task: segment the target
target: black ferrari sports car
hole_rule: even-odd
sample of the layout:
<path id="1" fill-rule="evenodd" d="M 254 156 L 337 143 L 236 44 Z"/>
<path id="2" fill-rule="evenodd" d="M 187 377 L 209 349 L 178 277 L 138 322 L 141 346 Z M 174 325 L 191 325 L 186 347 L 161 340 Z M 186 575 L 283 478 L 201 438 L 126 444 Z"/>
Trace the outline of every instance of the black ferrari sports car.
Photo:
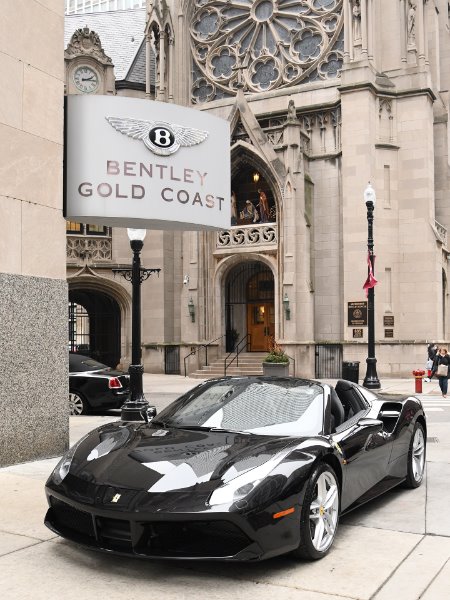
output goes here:
<path id="1" fill-rule="evenodd" d="M 69 352 L 69 407 L 70 415 L 76 415 L 85 414 L 93 410 L 120 408 L 129 396 L 129 374 L 115 370 L 89 357 L 77 353 Z"/>
<path id="2" fill-rule="evenodd" d="M 148 422 L 123 420 L 105 425 L 89 433 L 65 454 L 48 479 L 46 489 L 49 507 L 44 523 L 55 533 L 86 547 L 146 558 L 248 560 L 264 559 L 287 552 L 310 559 L 319 559 L 329 551 L 335 538 L 340 514 L 347 512 L 402 482 L 411 488 L 419 487 L 424 476 L 426 444 L 426 420 L 420 400 L 414 397 L 379 396 L 353 383 L 341 380 L 333 387 L 303 378 L 253 377 L 230 377 L 206 381 L 182 396 Z"/>

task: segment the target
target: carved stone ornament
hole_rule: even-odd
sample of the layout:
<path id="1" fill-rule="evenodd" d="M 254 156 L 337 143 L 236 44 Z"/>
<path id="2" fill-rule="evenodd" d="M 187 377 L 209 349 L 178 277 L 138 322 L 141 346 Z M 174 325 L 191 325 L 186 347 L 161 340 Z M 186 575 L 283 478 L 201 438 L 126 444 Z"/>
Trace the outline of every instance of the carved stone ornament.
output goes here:
<path id="1" fill-rule="evenodd" d="M 91 239 L 84 237 L 68 236 L 66 240 L 66 255 L 68 260 L 76 259 L 100 261 L 111 260 L 112 258 L 112 248 L 111 239 Z"/>
<path id="2" fill-rule="evenodd" d="M 99 36 L 96 32 L 91 30 L 87 27 L 77 29 L 72 36 L 65 52 L 65 58 L 70 59 L 81 56 L 89 56 L 104 64 L 112 64 L 111 58 L 106 55 L 102 47 Z"/>
<path id="3" fill-rule="evenodd" d="M 192 93 L 193 102 L 203 102 L 236 94 L 240 86 L 247 92 L 260 92 L 318 80 L 327 80 L 339 77 L 343 61 L 343 0 L 240 0 L 197 0 L 190 25 L 194 78 Z"/>
<path id="4" fill-rule="evenodd" d="M 245 247 L 252 247 L 272 245 L 277 245 L 277 228 L 273 225 L 260 225 L 256 226 L 246 226 L 229 230 L 220 231 L 217 236 L 216 248 Z"/>

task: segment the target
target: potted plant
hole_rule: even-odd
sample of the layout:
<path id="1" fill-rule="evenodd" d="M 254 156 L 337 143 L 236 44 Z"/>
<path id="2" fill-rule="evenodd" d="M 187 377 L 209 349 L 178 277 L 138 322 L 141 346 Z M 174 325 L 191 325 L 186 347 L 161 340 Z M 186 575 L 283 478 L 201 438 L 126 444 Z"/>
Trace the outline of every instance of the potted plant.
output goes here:
<path id="1" fill-rule="evenodd" d="M 277 342 L 273 339 L 270 345 L 268 354 L 263 361 L 263 375 L 284 376 L 289 376 L 289 358 L 285 352 Z"/>

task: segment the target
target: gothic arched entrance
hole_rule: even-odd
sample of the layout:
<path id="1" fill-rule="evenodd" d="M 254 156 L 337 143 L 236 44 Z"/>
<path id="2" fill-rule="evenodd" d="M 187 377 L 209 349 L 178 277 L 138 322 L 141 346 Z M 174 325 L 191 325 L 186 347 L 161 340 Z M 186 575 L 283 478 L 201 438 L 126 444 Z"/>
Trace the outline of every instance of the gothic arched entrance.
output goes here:
<path id="1" fill-rule="evenodd" d="M 106 293 L 92 290 L 75 289 L 69 291 L 69 340 L 70 350 L 86 354 L 109 366 L 114 367 L 120 362 L 121 354 L 121 312 L 118 302 Z"/>
<path id="2" fill-rule="evenodd" d="M 249 351 L 267 351 L 275 333 L 274 280 L 273 271 L 265 264 L 258 261 L 247 261 L 238 264 L 228 273 L 225 283 L 226 350 L 231 352 L 235 342 L 241 340 L 247 333 L 249 336 Z"/>

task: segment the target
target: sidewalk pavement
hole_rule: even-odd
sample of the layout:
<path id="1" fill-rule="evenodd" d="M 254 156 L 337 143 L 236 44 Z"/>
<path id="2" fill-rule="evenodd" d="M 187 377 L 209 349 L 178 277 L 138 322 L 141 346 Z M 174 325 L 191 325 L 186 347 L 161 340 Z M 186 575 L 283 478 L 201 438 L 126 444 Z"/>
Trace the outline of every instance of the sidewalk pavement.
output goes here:
<path id="1" fill-rule="evenodd" d="M 442 421 L 428 423 L 428 437 L 436 442 L 428 444 L 426 480 L 418 490 L 396 489 L 342 518 L 333 550 L 322 561 L 307 563 L 285 556 L 258 564 L 244 564 L 149 561 L 112 556 L 82 549 L 56 536 L 43 525 L 46 506 L 44 482 L 59 458 L 52 458 L 0 469 L 0 596 L 6 600 L 96 600 L 100 597 L 115 600 L 126 598 L 164 600 L 222 600 L 226 598 L 247 599 L 257 594 L 259 600 L 323 600 L 412 600 L 444 600 L 450 596 L 450 516 L 448 494 L 450 483 L 450 412 L 446 408 Z M 144 374 L 144 389 L 148 400 L 160 410 L 177 396 L 197 385 L 200 381 L 182 377 Z M 112 411 L 106 416 L 71 417 L 71 444 L 91 429 L 119 417 Z M 414 394 L 414 382 L 412 378 L 382 380 L 382 391 L 389 393 Z M 428 396 L 440 395 L 437 382 L 423 383 L 425 406 Z"/>

